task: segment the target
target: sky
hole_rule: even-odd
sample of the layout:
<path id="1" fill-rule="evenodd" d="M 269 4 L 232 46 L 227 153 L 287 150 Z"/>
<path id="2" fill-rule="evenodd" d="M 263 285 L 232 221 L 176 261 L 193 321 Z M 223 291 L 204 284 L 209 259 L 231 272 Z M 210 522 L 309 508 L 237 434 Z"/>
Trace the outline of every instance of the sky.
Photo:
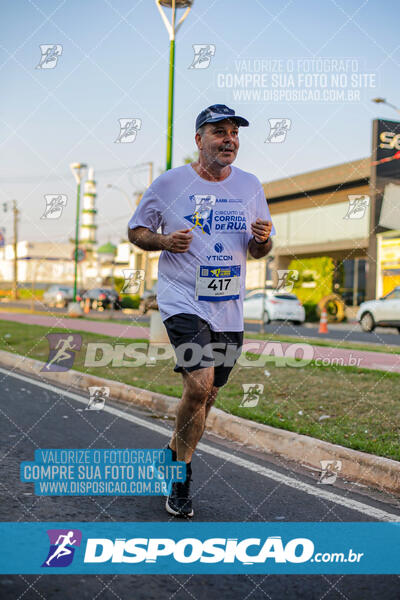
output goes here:
<path id="1" fill-rule="evenodd" d="M 169 55 L 169 36 L 153 0 L 20 0 L 16 2 L 2 1 L 0 64 L 3 85 L 0 100 L 0 128 L 2 155 L 0 166 L 0 227 L 5 228 L 6 244 L 12 241 L 11 211 L 4 212 L 2 205 L 16 199 L 20 212 L 19 240 L 63 242 L 73 237 L 76 211 L 76 186 L 68 164 L 82 161 L 95 169 L 98 196 L 96 202 L 99 243 L 123 240 L 132 210 L 128 198 L 147 187 L 149 172 L 144 163 L 154 162 L 154 177 L 165 169 Z M 226 104 L 250 121 L 250 127 L 240 129 L 240 148 L 235 165 L 256 175 L 262 183 L 369 156 L 373 118 L 398 119 L 394 109 L 370 101 L 378 96 L 400 106 L 399 80 L 400 46 L 398 35 L 398 1 L 387 0 L 194 0 L 192 9 L 176 36 L 173 167 L 180 166 L 194 151 L 194 121 L 201 110 L 214 103 Z M 46 194 L 64 194 L 68 201 L 59 219 L 42 219 Z M 59 54 L 52 68 L 39 68 L 43 45 L 57 45 Z M 137 133 L 119 144 L 120 119 L 137 119 Z M 277 121 L 285 126 L 283 136 L 270 135 Z M 209 57 L 199 63 L 199 45 L 207 48 Z M 126 192 L 108 188 L 109 183 Z"/>

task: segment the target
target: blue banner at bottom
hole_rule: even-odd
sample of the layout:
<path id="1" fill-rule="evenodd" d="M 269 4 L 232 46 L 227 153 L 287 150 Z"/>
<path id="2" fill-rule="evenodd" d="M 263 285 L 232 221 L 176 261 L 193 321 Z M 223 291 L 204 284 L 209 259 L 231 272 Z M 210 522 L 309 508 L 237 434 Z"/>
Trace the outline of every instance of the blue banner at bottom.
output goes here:
<path id="1" fill-rule="evenodd" d="M 2 522 L 0 526 L 2 549 L 0 560 L 0 573 L 7 574 L 263 574 L 400 574 L 400 523 L 362 522 L 299 523 L 239 522 L 176 522 L 172 523 L 152 522 L 23 522 Z"/>

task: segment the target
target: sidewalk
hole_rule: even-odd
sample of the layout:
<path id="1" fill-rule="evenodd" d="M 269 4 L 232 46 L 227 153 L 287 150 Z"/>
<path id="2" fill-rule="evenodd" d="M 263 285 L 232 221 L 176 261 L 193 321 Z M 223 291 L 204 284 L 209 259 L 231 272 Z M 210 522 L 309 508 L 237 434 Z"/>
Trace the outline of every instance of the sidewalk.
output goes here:
<path id="1" fill-rule="evenodd" d="M 113 337 L 117 339 L 121 338 L 138 339 L 136 338 L 149 339 L 149 327 L 134 326 L 129 324 L 109 323 L 70 318 L 67 318 L 63 315 L 59 317 L 50 317 L 35 315 L 12 313 L 0 313 L 0 319 L 22 323 L 52 327 L 61 327 L 70 330 L 84 331 Z M 361 350 L 340 348 L 340 341 L 337 341 L 337 346 L 325 346 L 311 345 L 313 351 L 312 360 L 319 362 L 319 366 L 326 366 L 330 364 L 341 366 L 352 366 L 369 369 L 400 373 L 400 354 L 394 354 Z M 252 354 L 271 354 L 271 345 L 267 346 L 265 341 L 252 339 L 245 339 L 245 344 L 252 344 Z M 294 345 L 286 342 L 281 344 L 284 354 L 290 346 L 296 345 L 300 347 L 305 345 L 300 341 Z M 300 349 L 297 357 L 303 357 Z M 280 342 L 269 342 L 276 345 Z"/>
<path id="2" fill-rule="evenodd" d="M 94 321 L 76 318 L 69 318 L 62 314 L 58 317 L 53 317 L 16 313 L 12 313 L 0 312 L 0 320 L 5 320 L 34 325 L 39 325 L 58 328 L 61 327 L 67 330 L 72 330 L 83 331 L 120 338 L 129 338 L 133 339 L 142 338 L 148 338 L 149 334 L 149 327 L 134 326 L 129 324 L 111 323 L 107 323 L 103 321 Z"/>

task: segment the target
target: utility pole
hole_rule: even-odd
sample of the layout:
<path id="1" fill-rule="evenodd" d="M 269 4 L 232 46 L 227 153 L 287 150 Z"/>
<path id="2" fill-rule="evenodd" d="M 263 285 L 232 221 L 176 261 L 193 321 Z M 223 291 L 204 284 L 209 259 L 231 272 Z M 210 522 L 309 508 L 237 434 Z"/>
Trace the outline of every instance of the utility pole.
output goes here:
<path id="1" fill-rule="evenodd" d="M 75 239 L 74 262 L 74 283 L 73 302 L 76 302 L 77 291 L 78 273 L 78 256 L 79 234 L 80 205 L 80 198 L 81 180 L 83 175 L 83 171 L 87 168 L 87 165 L 83 163 L 71 163 L 70 167 L 76 181 L 77 185 L 77 199 L 76 210 L 75 233 Z"/>
<path id="2" fill-rule="evenodd" d="M 18 277 L 18 259 L 17 255 L 18 233 L 18 216 L 19 212 L 17 208 L 16 200 L 13 200 L 13 221 L 14 243 L 14 273 L 12 295 L 13 299 L 18 299 L 18 291 L 17 287 Z"/>
<path id="3" fill-rule="evenodd" d="M 17 209 L 17 205 L 16 200 L 12 200 L 13 222 L 13 255 L 14 253 L 13 262 L 13 272 L 12 295 L 12 299 L 18 299 L 18 259 L 17 255 L 18 235 L 18 220 L 19 210 Z M 7 212 L 9 206 L 7 202 L 3 202 L 3 212 Z"/>
<path id="4" fill-rule="evenodd" d="M 14 260 L 13 277 L 12 294 L 12 298 L 17 301 L 18 297 L 18 259 L 17 255 L 18 235 L 18 218 L 19 212 L 17 208 L 16 200 L 12 200 L 13 220 L 13 232 L 14 236 L 13 240 Z"/>

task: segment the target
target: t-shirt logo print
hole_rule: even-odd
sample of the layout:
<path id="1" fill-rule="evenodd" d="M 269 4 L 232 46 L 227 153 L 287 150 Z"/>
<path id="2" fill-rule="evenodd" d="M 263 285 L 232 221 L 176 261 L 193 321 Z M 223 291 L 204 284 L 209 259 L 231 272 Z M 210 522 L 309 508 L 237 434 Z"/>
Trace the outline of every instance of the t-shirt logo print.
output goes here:
<path id="1" fill-rule="evenodd" d="M 216 195 L 202 195 L 197 194 L 189 196 L 190 200 L 195 202 L 195 208 L 193 214 L 183 217 L 189 221 L 194 225 L 189 229 L 192 230 L 199 227 L 203 234 L 211 235 L 212 222 L 213 216 L 213 207 L 216 202 Z"/>

